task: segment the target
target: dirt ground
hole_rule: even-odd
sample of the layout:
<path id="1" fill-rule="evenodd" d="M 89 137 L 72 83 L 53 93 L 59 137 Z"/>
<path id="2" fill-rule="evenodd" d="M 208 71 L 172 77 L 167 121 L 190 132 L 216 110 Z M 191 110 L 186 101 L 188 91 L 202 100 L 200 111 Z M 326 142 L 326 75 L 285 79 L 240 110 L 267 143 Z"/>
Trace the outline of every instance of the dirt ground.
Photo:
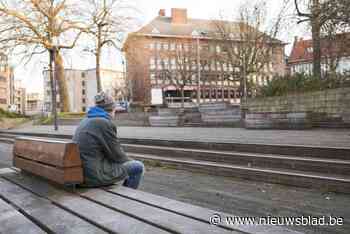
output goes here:
<path id="1" fill-rule="evenodd" d="M 313 234 L 334 233 L 350 234 L 350 194 L 339 194 L 323 192 L 318 190 L 307 189 L 273 184 L 243 180 L 235 178 L 228 178 L 166 168 L 147 166 L 147 169 L 141 190 L 185 202 L 238 216 L 252 216 L 256 217 L 277 216 L 292 216 L 297 217 L 302 215 L 307 216 L 323 216 L 342 217 L 345 225 L 333 227 L 328 226 L 318 227 L 289 227 L 295 230 Z"/>

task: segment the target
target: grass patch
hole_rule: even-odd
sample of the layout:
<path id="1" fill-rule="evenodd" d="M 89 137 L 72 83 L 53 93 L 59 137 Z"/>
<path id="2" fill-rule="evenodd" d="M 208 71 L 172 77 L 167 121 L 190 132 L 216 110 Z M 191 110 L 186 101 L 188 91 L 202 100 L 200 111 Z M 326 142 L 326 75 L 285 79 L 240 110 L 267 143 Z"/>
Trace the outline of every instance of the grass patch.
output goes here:
<path id="1" fill-rule="evenodd" d="M 26 117 L 20 114 L 7 111 L 6 111 L 1 108 L 0 109 L 0 119 L 3 118 L 24 118 Z"/>
<path id="2" fill-rule="evenodd" d="M 58 112 L 58 117 L 61 118 L 84 118 L 86 115 L 86 113 L 84 112 L 73 113 L 69 112 L 60 112 L 59 114 Z"/>

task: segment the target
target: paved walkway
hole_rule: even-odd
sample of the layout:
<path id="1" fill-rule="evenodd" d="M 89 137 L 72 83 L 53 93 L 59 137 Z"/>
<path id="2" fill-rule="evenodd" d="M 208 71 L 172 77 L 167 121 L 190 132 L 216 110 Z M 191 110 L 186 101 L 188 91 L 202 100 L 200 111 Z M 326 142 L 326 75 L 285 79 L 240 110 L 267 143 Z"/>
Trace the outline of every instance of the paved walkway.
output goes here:
<path id="1" fill-rule="evenodd" d="M 231 142 L 250 143 L 273 144 L 307 145 L 312 146 L 343 147 L 350 147 L 350 129 L 325 129 L 303 130 L 249 130 L 237 128 L 187 128 L 133 127 L 118 127 L 118 136 L 124 138 L 155 139 L 178 140 L 186 140 L 210 142 Z M 53 126 L 26 126 L 26 127 L 13 130 L 11 131 L 23 132 L 46 133 L 57 133 L 53 130 Z M 76 127 L 77 126 L 60 126 L 58 133 L 63 134 L 72 135 Z"/>

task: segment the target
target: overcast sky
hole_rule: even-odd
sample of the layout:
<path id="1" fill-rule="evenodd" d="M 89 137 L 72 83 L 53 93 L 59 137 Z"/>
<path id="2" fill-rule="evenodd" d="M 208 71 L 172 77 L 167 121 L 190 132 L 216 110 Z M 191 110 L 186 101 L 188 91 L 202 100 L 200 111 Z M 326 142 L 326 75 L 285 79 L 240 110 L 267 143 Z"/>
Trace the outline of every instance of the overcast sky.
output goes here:
<path id="1" fill-rule="evenodd" d="M 145 24 L 157 16 L 159 9 L 166 9 L 166 13 L 169 17 L 171 8 L 187 8 L 188 12 L 188 17 L 192 18 L 211 19 L 219 18 L 220 11 L 227 15 L 234 15 L 242 1 L 238 0 L 217 0 L 213 1 L 185 0 L 134 0 L 137 7 L 140 11 L 140 24 Z M 12 59 L 12 63 L 15 67 L 15 78 L 22 80 L 23 86 L 27 88 L 27 92 L 39 92 L 43 90 L 42 71 L 43 68 L 46 64 L 47 58 L 43 57 L 37 58 L 25 66 L 24 64 L 19 64 L 19 58 Z M 65 60 L 66 68 L 86 69 L 94 67 L 94 58 L 88 54 L 77 51 L 65 53 Z M 121 70 L 121 54 L 105 50 L 103 58 L 102 65 L 105 68 Z M 294 39 L 294 36 L 305 37 L 309 35 L 303 26 L 297 26 L 289 28 L 279 38 L 288 43 L 292 43 Z M 273 18 L 280 8 L 282 0 L 267 0 L 268 4 L 268 15 L 269 19 Z M 290 48 L 290 44 L 286 50 L 288 54 Z"/>

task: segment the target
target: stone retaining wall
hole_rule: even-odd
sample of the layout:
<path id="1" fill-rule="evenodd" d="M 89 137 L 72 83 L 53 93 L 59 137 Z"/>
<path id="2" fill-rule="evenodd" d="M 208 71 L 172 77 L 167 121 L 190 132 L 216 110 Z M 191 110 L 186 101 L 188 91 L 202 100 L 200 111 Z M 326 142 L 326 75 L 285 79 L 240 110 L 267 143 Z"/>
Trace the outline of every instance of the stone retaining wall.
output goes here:
<path id="1" fill-rule="evenodd" d="M 340 88 L 338 89 L 331 89 L 323 91 L 314 92 L 276 97 L 272 97 L 255 99 L 249 99 L 245 106 L 247 111 L 246 122 L 246 126 L 249 128 L 292 128 L 325 127 L 350 127 L 350 88 Z M 291 115 L 296 115 L 296 114 L 300 116 L 297 118 L 292 118 Z M 285 123 L 292 123 L 291 125 Z"/>

